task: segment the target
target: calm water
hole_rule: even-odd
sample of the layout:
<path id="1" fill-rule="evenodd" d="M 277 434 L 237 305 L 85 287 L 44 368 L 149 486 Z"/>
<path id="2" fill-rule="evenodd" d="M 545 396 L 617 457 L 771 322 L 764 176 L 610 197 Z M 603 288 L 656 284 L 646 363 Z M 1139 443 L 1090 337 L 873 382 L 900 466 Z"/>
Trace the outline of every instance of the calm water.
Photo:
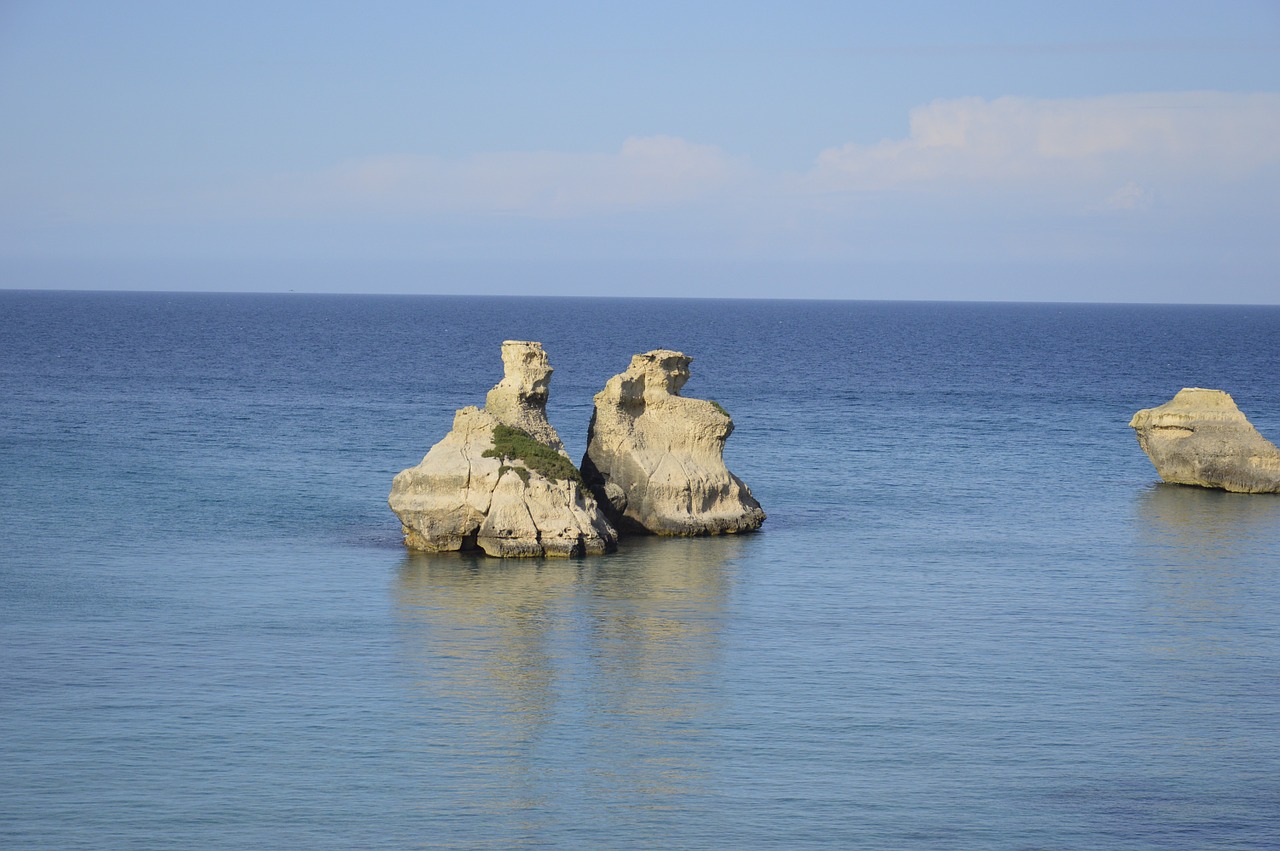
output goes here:
<path id="1" fill-rule="evenodd" d="M 105 294 L 0 292 L 0 845 L 15 848 L 1255 848 L 1280 847 L 1280 500 L 1162 486 L 1126 425 L 1131 414 L 1191 385 L 1226 388 L 1265 435 L 1280 439 L 1280 308 Z M 542 340 L 555 368 L 549 414 L 575 457 L 583 451 L 592 395 L 638 351 L 671 346 L 695 357 L 687 395 L 718 399 L 736 418 L 726 457 L 770 513 L 761 534 L 721 540 L 633 540 L 606 559 L 517 563 L 406 554 L 385 501 L 393 473 L 418 461 L 464 404 L 479 404 L 500 375 L 503 338 Z"/>

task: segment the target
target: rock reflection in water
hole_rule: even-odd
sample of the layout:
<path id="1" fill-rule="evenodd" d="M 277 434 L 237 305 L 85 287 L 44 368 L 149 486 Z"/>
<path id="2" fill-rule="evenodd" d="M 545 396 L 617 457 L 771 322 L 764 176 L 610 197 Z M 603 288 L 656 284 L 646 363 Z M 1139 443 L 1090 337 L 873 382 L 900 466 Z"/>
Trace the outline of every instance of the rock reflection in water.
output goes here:
<path id="1" fill-rule="evenodd" d="M 1280 496 L 1236 494 L 1194 487 L 1159 484 L 1137 497 L 1133 561 L 1139 591 L 1123 632 L 1133 653 L 1125 669 L 1128 700 L 1117 708 L 1114 717 L 1124 719 L 1136 742 L 1134 764 L 1155 754 L 1186 769 L 1179 780 L 1199 774 L 1226 788 L 1231 773 L 1254 778 L 1232 794 L 1243 801 L 1275 800 L 1274 759 L 1257 745 L 1274 735 L 1278 694 L 1276 678 L 1258 675 L 1279 649 L 1275 615 L 1280 599 L 1277 572 L 1280 556 L 1275 530 L 1280 527 Z M 1152 776 L 1133 789 L 1153 802 L 1151 811 L 1156 821 L 1186 818 L 1185 798 L 1168 782 Z"/>
<path id="2" fill-rule="evenodd" d="M 405 556 L 396 588 L 396 605 L 421 725 L 412 744 L 430 764 L 430 794 L 456 799 L 458 815 L 511 819 L 505 841 L 515 843 L 520 835 L 540 842 L 557 829 L 604 826 L 622 810 L 634 812 L 691 806 L 712 792 L 705 759 L 713 752 L 720 683 L 720 636 L 735 559 L 745 540 L 728 537 L 705 539 L 631 539 L 617 555 L 597 559 L 504 561 L 454 554 Z"/>
<path id="3" fill-rule="evenodd" d="M 1189 639 L 1199 636 L 1200 652 L 1222 653 L 1225 640 L 1248 643 L 1268 633 L 1269 612 L 1258 608 L 1273 597 L 1279 555 L 1274 546 L 1276 528 L 1280 527 L 1280 496 L 1266 494 L 1250 495 L 1179 485 L 1157 484 L 1142 492 L 1137 501 L 1136 563 L 1145 568 L 1143 575 L 1153 590 L 1154 613 L 1170 633 Z M 1202 646 L 1210 640 L 1214 647 Z"/>
<path id="4" fill-rule="evenodd" d="M 1272 539 L 1274 531 L 1280 524 L 1280 495 L 1260 494 L 1238 494 L 1203 488 L 1157 483 L 1141 493 L 1138 503 L 1139 528 L 1143 543 L 1174 563 L 1200 566 L 1222 562 L 1235 564 L 1240 557 L 1250 557 L 1261 542 Z"/>

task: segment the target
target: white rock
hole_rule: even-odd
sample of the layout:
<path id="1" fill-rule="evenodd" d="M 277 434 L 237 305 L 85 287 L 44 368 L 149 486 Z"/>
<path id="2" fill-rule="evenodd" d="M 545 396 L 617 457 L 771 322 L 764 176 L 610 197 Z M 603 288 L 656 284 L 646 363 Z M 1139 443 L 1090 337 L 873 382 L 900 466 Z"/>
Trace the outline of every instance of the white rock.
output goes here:
<path id="1" fill-rule="evenodd" d="M 1214 488 L 1243 493 L 1280 493 L 1280 450 L 1255 429 L 1228 394 L 1219 390 L 1184 387 L 1172 400 L 1156 408 L 1139 410 L 1128 423 L 1136 432 L 1139 443 L 1165 482 Z"/>
<path id="2" fill-rule="evenodd" d="M 405 543 L 411 548 L 435 552 L 478 548 L 495 557 L 598 555 L 616 548 L 617 535 L 590 492 L 578 480 L 555 430 L 546 419 L 545 409 L 551 369 L 539 343 L 507 341 L 502 345 L 506 377 L 488 393 L 485 410 L 469 407 L 457 411 L 451 431 L 428 452 L 421 463 L 395 476 L 388 502 L 401 521 Z M 518 459 L 485 456 L 494 449 L 494 429 L 504 425 L 521 430 L 564 458 L 564 469 L 575 474 L 568 477 L 542 473 Z"/>
<path id="3" fill-rule="evenodd" d="M 554 428 L 547 419 L 546 410 L 550 381 L 553 370 L 540 343 L 527 341 L 504 341 L 501 349 L 504 368 L 504 378 L 487 393 L 485 410 L 506 425 L 523 430 L 542 443 L 564 453 L 563 445 Z"/>
<path id="4" fill-rule="evenodd" d="M 746 485 L 728 470 L 723 460 L 723 447 L 734 426 L 730 417 L 714 402 L 680 397 L 678 393 L 688 379 L 691 359 L 678 351 L 656 350 L 634 356 L 628 369 L 610 380 L 596 397 L 582 471 L 598 500 L 611 507 L 610 517 L 624 530 L 683 536 L 732 533 L 755 530 L 762 524 L 766 516 Z"/>

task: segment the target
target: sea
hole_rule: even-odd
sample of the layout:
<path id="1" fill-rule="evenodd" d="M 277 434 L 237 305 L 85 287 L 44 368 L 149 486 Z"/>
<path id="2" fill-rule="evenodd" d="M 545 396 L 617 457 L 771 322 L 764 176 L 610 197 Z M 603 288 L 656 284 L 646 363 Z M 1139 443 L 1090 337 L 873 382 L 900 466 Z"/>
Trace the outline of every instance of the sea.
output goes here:
<path id="1" fill-rule="evenodd" d="M 1280 441 L 1280 307 L 9 291 L 0 291 L 0 847 L 16 849 L 812 849 L 1280 849 L 1280 495 L 1240 495 L 1162 484 L 1126 423 L 1191 385 L 1227 390 L 1265 437 Z M 724 456 L 769 514 L 759 533 L 704 539 L 625 538 L 614 555 L 560 561 L 407 552 L 386 499 L 395 472 L 414 465 L 500 377 L 503 339 L 542 341 L 554 368 L 548 414 L 576 461 L 584 450 L 594 394 L 638 352 L 672 347 L 694 358 L 684 395 L 719 401 L 736 422 Z"/>

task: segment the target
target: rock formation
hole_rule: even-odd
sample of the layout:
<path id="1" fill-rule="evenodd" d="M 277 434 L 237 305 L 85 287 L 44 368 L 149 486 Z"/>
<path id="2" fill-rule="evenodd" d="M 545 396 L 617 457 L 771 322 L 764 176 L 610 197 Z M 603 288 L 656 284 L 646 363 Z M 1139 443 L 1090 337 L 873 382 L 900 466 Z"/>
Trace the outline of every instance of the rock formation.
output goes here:
<path id="1" fill-rule="evenodd" d="M 1243 493 L 1280 493 L 1280 449 L 1260 435 L 1226 392 L 1211 389 L 1184 388 L 1170 401 L 1156 408 L 1139 410 L 1128 424 L 1136 430 L 1139 443 L 1165 482 L 1222 489 Z"/>
<path id="2" fill-rule="evenodd" d="M 396 475 L 388 502 L 401 521 L 405 543 L 412 548 L 434 552 L 479 548 L 492 557 L 567 556 L 604 553 L 615 548 L 617 535 L 565 453 L 559 437 L 547 419 L 545 408 L 552 369 L 539 342 L 505 341 L 502 348 L 505 376 L 487 395 L 485 408 L 465 407 L 456 413 L 452 430 L 428 452 L 421 463 Z"/>
<path id="3" fill-rule="evenodd" d="M 538 342 L 504 341 L 502 348 L 504 378 L 488 392 L 484 409 L 504 424 L 524 431 L 535 439 L 559 452 L 564 453 L 563 445 L 557 433 L 546 417 L 546 407 L 552 370 L 545 352 Z"/>
<path id="4" fill-rule="evenodd" d="M 628 369 L 608 381 L 604 389 L 594 397 L 595 404 L 582 471 L 588 485 L 621 530 L 681 536 L 733 533 L 756 530 L 766 517 L 747 486 L 728 470 L 723 460 L 723 448 L 734 427 L 730 416 L 715 402 L 680 397 L 678 392 L 688 379 L 691 359 L 678 351 L 656 350 L 634 356 Z"/>

